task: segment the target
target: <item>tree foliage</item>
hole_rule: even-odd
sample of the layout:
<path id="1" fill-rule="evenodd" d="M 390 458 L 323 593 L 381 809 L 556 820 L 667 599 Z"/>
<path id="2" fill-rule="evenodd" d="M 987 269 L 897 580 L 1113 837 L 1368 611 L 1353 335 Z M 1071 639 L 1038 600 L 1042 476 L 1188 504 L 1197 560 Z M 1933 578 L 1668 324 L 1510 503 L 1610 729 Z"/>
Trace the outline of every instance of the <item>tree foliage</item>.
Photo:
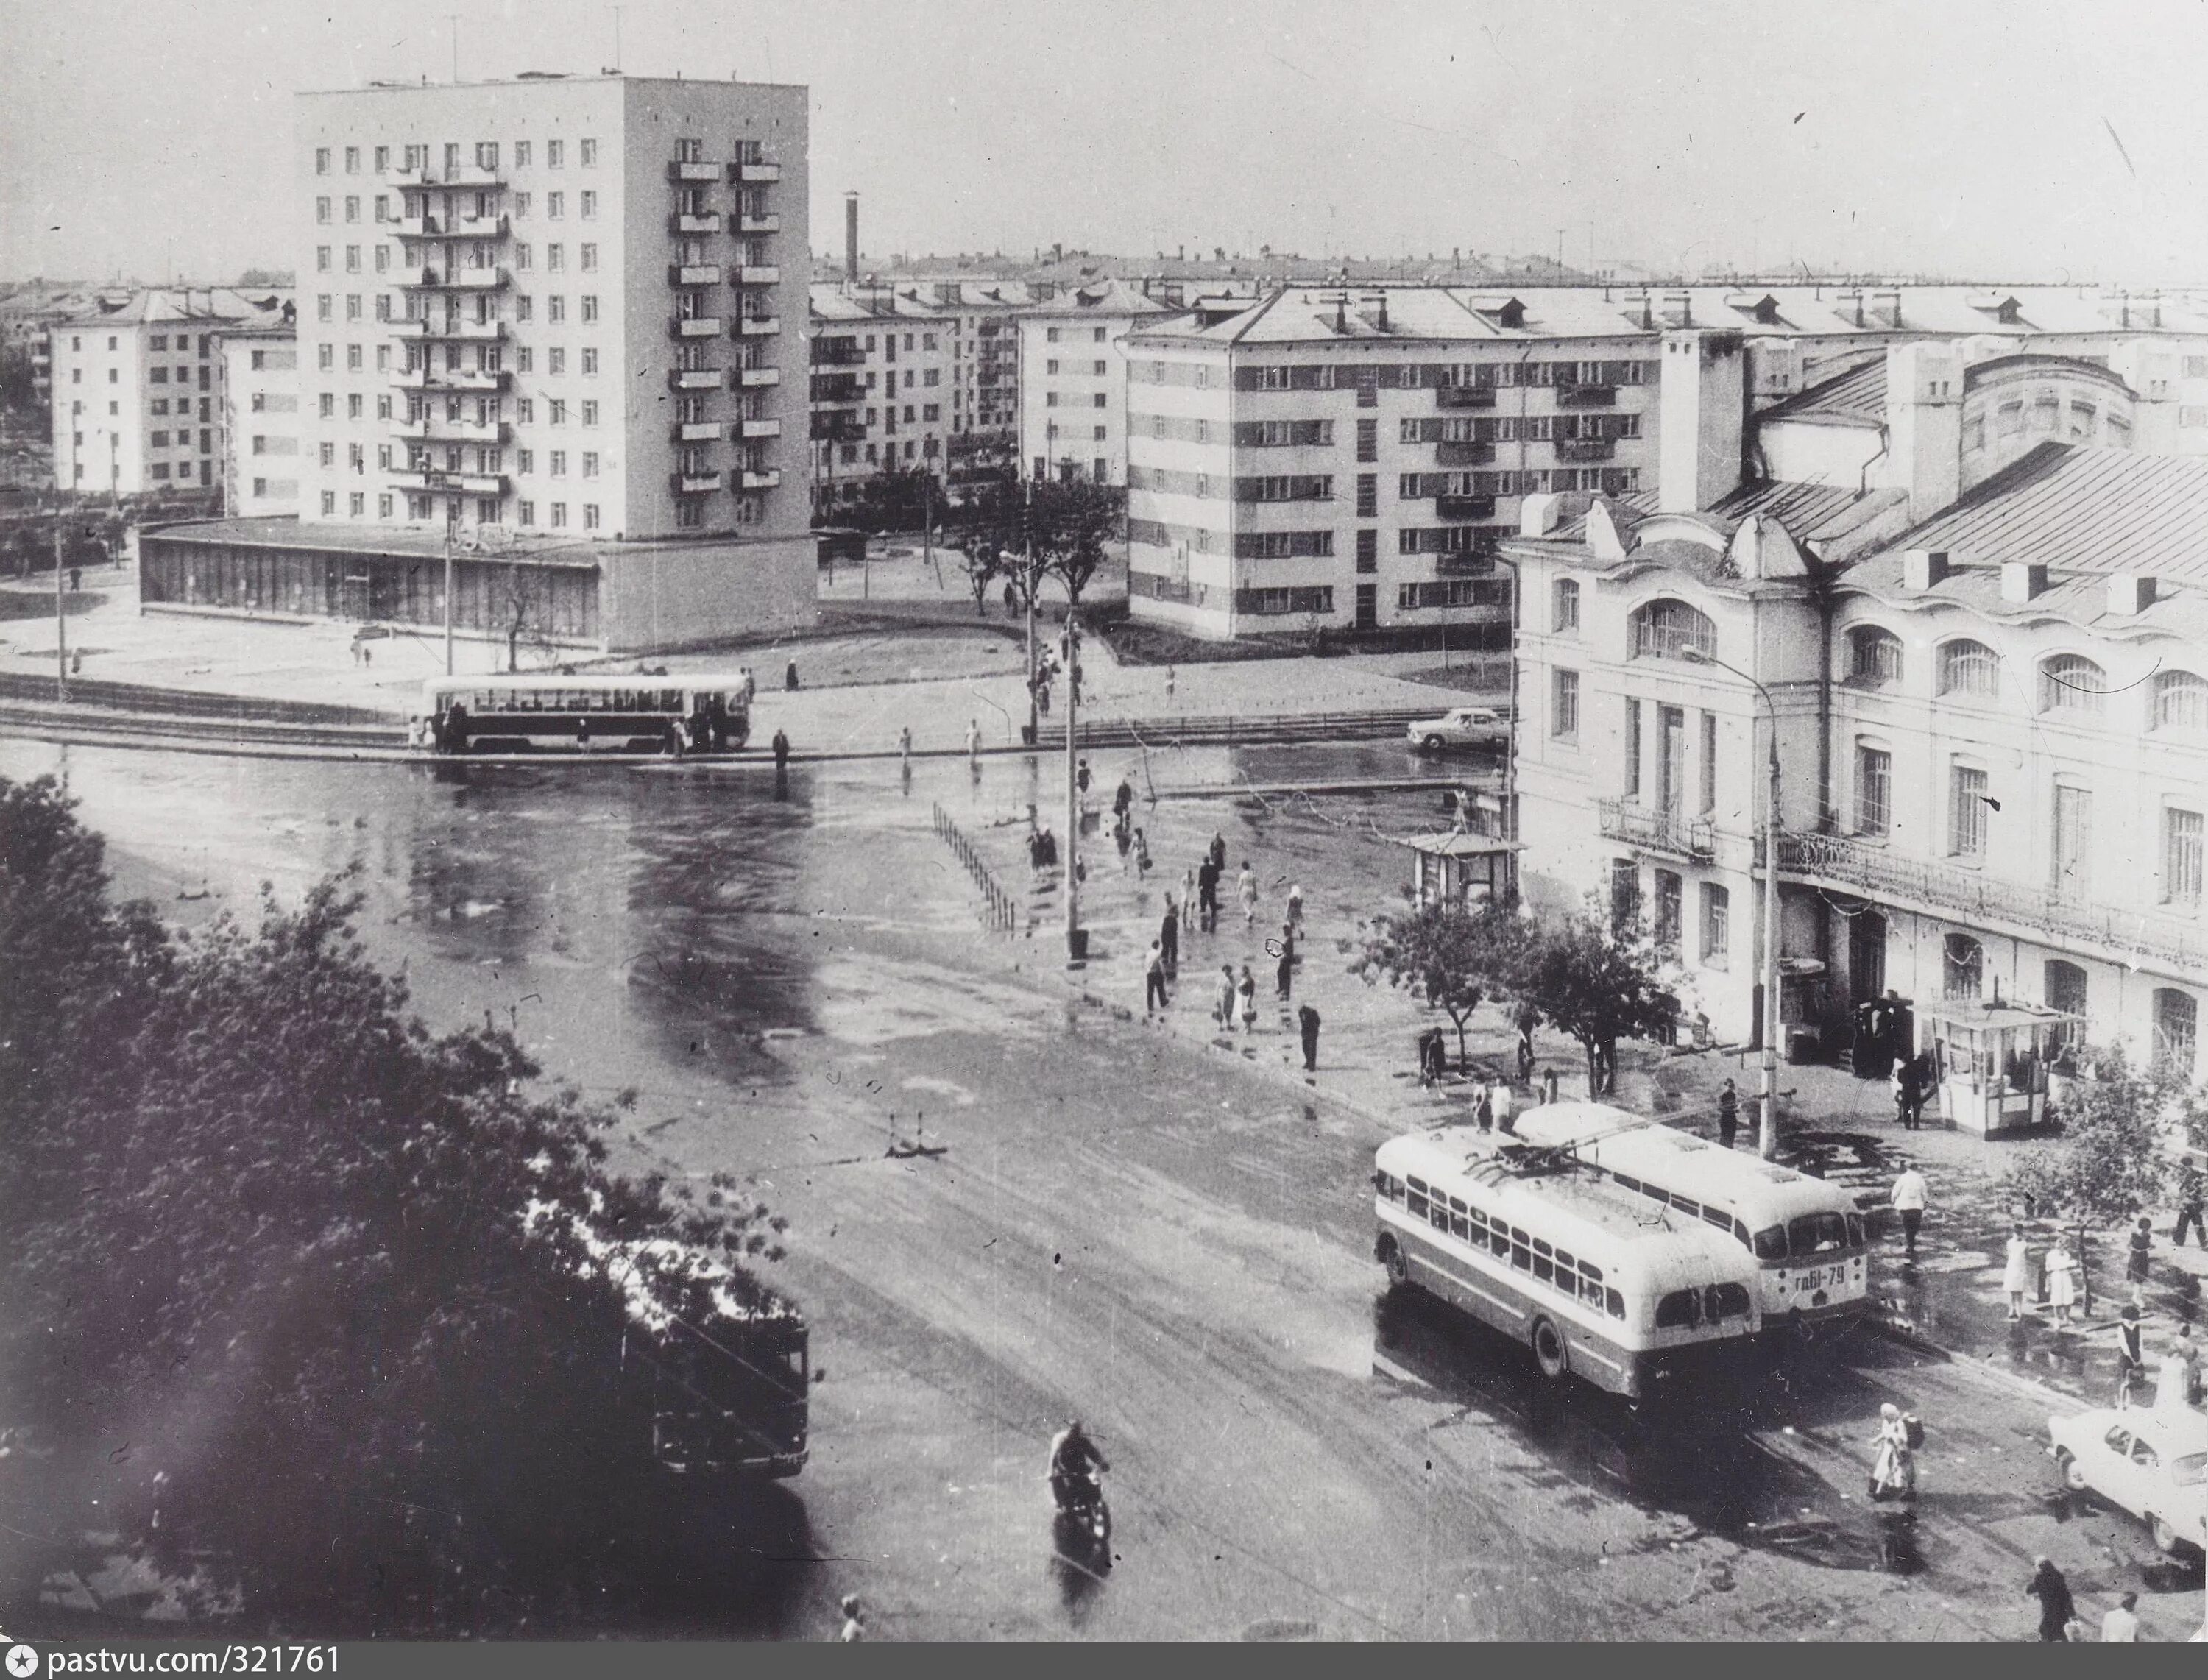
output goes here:
<path id="1" fill-rule="evenodd" d="M 957 517 L 957 544 L 966 553 L 969 576 L 978 602 L 993 581 L 1012 582 L 1023 612 L 1029 595 L 1044 577 L 1056 578 L 1077 608 L 1083 591 L 1125 533 L 1126 500 L 1124 489 L 1083 481 L 989 481 L 978 484 Z"/>
<path id="2" fill-rule="evenodd" d="M 2121 1046 L 2085 1049 L 2078 1059 L 2092 1074 L 2075 1081 L 2060 1111 L 2061 1137 L 2054 1143 L 2034 1146 L 2014 1163 L 2007 1177 L 2009 1191 L 2096 1228 L 2113 1227 L 2159 1205 L 2169 1186 L 2174 1165 L 2165 1148 L 2174 1129 L 2195 1120 L 2198 1101 L 2180 1077 L 2163 1065 L 2139 1066 Z"/>
<path id="3" fill-rule="evenodd" d="M 1580 1043 L 1587 1057 L 1591 1095 L 1605 1095 L 1615 1087 L 1615 1046 L 1620 1038 L 1651 1036 L 1665 1030 L 1677 1011 L 1676 1000 L 1662 987 L 1638 945 L 1589 915 L 1573 915 L 1540 924 L 1528 940 L 1511 994 Z"/>
<path id="4" fill-rule="evenodd" d="M 353 927 L 360 901 L 342 876 L 287 911 L 266 888 L 256 925 L 224 919 L 195 938 L 167 932 L 144 905 L 111 909 L 101 849 L 51 782 L 0 783 L 0 1147 L 9 1166 L 0 1179 L 0 1413 L 94 1468 L 117 1443 L 135 1443 L 127 1492 L 148 1503 L 159 1471 L 163 1556 L 219 1556 L 265 1615 L 314 1613 L 318 1626 L 431 1625 L 457 1583 L 500 1589 L 511 1615 L 542 1612 L 603 1545 L 608 1509 L 634 1506 L 657 1471 L 622 1361 L 635 1297 L 696 1322 L 723 1292 L 749 1305 L 769 1298 L 742 1263 L 778 1256 L 777 1219 L 726 1183 L 702 1196 L 611 1173 L 603 1134 L 614 1115 L 536 1084 L 539 1071 L 509 1035 L 487 1029 L 435 1035 L 408 1011 L 405 985 L 370 963 Z M 609 1275 L 608 1255 L 628 1256 L 633 1276 Z"/>
<path id="5" fill-rule="evenodd" d="M 1451 903 L 1429 902 L 1375 917 L 1365 932 L 1363 949 L 1350 969 L 1371 984 L 1383 981 L 1448 1014 L 1459 1038 L 1461 1071 L 1468 1064 L 1465 1030 L 1472 1015 L 1485 998 L 1506 988 L 1517 968 L 1527 939 L 1526 927 L 1511 910 L 1492 906 L 1474 909 Z"/>

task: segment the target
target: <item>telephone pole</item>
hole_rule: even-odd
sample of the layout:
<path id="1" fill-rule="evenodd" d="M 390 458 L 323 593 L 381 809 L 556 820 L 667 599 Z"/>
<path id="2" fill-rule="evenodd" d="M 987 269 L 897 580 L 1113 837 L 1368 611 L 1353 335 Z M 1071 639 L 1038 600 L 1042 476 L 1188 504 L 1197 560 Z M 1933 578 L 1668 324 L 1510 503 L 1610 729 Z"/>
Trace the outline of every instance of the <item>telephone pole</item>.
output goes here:
<path id="1" fill-rule="evenodd" d="M 58 520 L 54 530 L 54 543 L 57 699 L 63 701 L 68 699 L 67 680 L 68 661 L 66 644 L 63 554 L 63 529 Z"/>
<path id="2" fill-rule="evenodd" d="M 1088 939 L 1079 922 L 1079 858 L 1081 821 L 1077 737 L 1078 684 L 1074 674 L 1078 662 L 1077 617 L 1070 606 L 1066 621 L 1065 656 L 1068 686 L 1065 712 L 1066 839 L 1065 868 L 1065 935 L 1070 962 L 1085 962 Z"/>

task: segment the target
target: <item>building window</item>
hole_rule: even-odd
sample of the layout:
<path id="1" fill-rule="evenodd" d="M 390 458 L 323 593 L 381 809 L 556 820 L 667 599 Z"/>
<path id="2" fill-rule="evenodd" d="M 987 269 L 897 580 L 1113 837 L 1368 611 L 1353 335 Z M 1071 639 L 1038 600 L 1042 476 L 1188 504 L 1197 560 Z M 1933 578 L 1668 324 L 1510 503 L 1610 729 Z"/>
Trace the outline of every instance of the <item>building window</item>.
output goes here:
<path id="1" fill-rule="evenodd" d="M 1377 573 L 1377 534 L 1376 530 L 1364 529 L 1356 532 L 1356 570 L 1359 574 Z"/>
<path id="2" fill-rule="evenodd" d="M 585 323 L 594 323 L 599 320 L 598 297 L 594 294 L 585 294 L 580 298 L 580 321 Z M 587 267 L 594 265 L 587 262 L 584 265 Z"/>
<path id="3" fill-rule="evenodd" d="M 596 399 L 584 401 L 580 405 L 580 423 L 586 428 L 596 427 L 599 423 L 600 405 Z M 586 359 L 585 372 L 595 371 L 595 366 Z M 586 358 L 593 357 L 596 353 L 585 351 Z"/>
<path id="4" fill-rule="evenodd" d="M 1902 676 L 1902 646 L 1899 639 L 1890 632 L 1874 627 L 1862 627 L 1851 631 L 1849 638 L 1851 654 L 1850 680 L 1861 686 L 1874 687 L 1899 682 Z"/>
<path id="5" fill-rule="evenodd" d="M 580 371 L 585 376 L 594 376 L 599 372 L 598 352 L 595 347 L 585 347 L 580 351 Z"/>
<path id="6" fill-rule="evenodd" d="M 356 195 L 347 195 L 345 200 L 345 221 L 349 224 L 357 224 L 360 220 L 361 198 Z"/>
<path id="7" fill-rule="evenodd" d="M 1659 950 L 1675 952 L 1682 941 L 1683 879 L 1677 873 L 1659 868 L 1655 870 L 1654 941 Z"/>
<path id="8" fill-rule="evenodd" d="M 1552 631 L 1556 634 L 1577 636 L 1580 627 L 1580 585 L 1575 580 L 1561 579 L 1555 582 L 1552 591 Z"/>
<path id="9" fill-rule="evenodd" d="M 332 271 L 333 247 L 327 245 L 316 246 L 315 259 L 316 273 L 327 273 Z"/>
<path id="10" fill-rule="evenodd" d="M 318 294 L 316 301 L 317 321 L 328 322 L 333 320 L 334 297 L 330 294 Z"/>
<path id="11" fill-rule="evenodd" d="M 587 168 L 595 166 L 597 160 L 597 142 L 595 138 L 585 137 L 579 141 L 579 165 Z"/>
<path id="12" fill-rule="evenodd" d="M 365 494 L 359 492 L 351 493 L 348 501 L 348 510 L 350 517 L 357 518 L 365 517 Z"/>
<path id="13" fill-rule="evenodd" d="M 1700 814 L 1706 819 L 1714 819 L 1717 803 L 1717 768 L 1718 720 L 1714 712 L 1703 711 L 1701 717 L 1700 777 Z"/>
<path id="14" fill-rule="evenodd" d="M 1377 459 L 1377 420 L 1359 418 L 1356 423 L 1356 460 L 1360 463 L 1375 463 Z"/>
<path id="15" fill-rule="evenodd" d="M 2064 711 L 2080 716 L 2098 716 L 2103 711 L 2108 687 L 2105 671 L 2094 662 L 2079 655 L 2060 655 L 2043 662 L 2040 669 L 2040 704 L 2042 711 Z"/>
<path id="16" fill-rule="evenodd" d="M 1884 838 L 1891 832 L 1891 754 L 1883 749 L 1858 743 L 1856 757 L 1856 793 L 1855 831 L 1860 836 Z"/>
<path id="17" fill-rule="evenodd" d="M 1684 602 L 1661 599 L 1639 609 L 1632 617 L 1634 657 L 1681 659 L 1691 651 L 1707 657 L 1714 655 L 1714 627 L 1707 616 Z"/>
<path id="18" fill-rule="evenodd" d="M 321 515 L 326 518 L 334 518 L 336 509 L 336 499 L 334 492 L 326 490 L 321 493 L 320 507 Z"/>
<path id="19" fill-rule="evenodd" d="M 1951 856 L 1972 860 L 1983 859 L 1986 849 L 1988 819 L 1988 777 L 1985 770 L 1958 762 L 1951 765 L 1950 831 L 1948 851 Z"/>
<path id="20" fill-rule="evenodd" d="M 2193 1076 L 2197 1057 L 2197 1000 L 2189 993 L 2173 987 L 2163 987 L 2154 993 L 2154 1036 L 2153 1061 L 2189 1083 Z"/>
<path id="21" fill-rule="evenodd" d="M 1978 999 L 1983 993 L 1983 951 L 1977 939 L 1965 934 L 1951 933 L 1945 936 L 1943 949 L 1943 996 L 1949 999 Z"/>
<path id="22" fill-rule="evenodd" d="M 562 450 L 554 450 L 548 453 L 548 472 L 554 477 L 565 477 L 567 471 L 567 453 Z"/>
<path id="23" fill-rule="evenodd" d="M 2204 823 L 2202 813 L 2175 807 L 2165 807 L 2163 813 L 2163 901 L 2169 903 L 2197 909 L 2203 900 Z"/>
<path id="24" fill-rule="evenodd" d="M 2076 964 L 2060 959 L 2049 959 L 2043 966 L 2043 1002 L 2048 1008 L 2067 1014 L 2082 1017 L 2086 1013 L 2088 997 L 2088 979 L 2085 971 Z M 2067 1041 L 2077 1029 L 2075 1024 L 2057 1029 L 2060 1041 Z"/>
<path id="25" fill-rule="evenodd" d="M 1642 792 L 1642 708 L 1639 699 L 1629 698 L 1624 702 L 1623 794 L 1628 799 L 1637 799 Z"/>
<path id="26" fill-rule="evenodd" d="M 1377 519 L 1377 474 L 1360 474 L 1357 476 L 1355 518 L 1362 519 Z"/>
<path id="27" fill-rule="evenodd" d="M 328 147 L 316 147 L 315 153 L 315 172 L 318 176 L 327 176 L 331 171 L 332 150 Z"/>
<path id="28" fill-rule="evenodd" d="M 1705 966 L 1723 969 L 1729 965 L 1730 922 L 1729 889 L 1713 883 L 1703 883 L 1701 887 L 1701 959 Z"/>
<path id="29" fill-rule="evenodd" d="M 585 272 L 595 272 L 598 266 L 598 246 L 594 243 L 584 243 L 579 247 L 579 267 Z"/>
<path id="30" fill-rule="evenodd" d="M 560 501 L 549 504 L 549 524 L 555 527 L 564 527 L 567 523 L 567 505 Z"/>
<path id="31" fill-rule="evenodd" d="M 2158 674 L 2154 683 L 2154 727 L 2208 731 L 2208 681 L 2187 671 L 2170 671 Z"/>
<path id="32" fill-rule="evenodd" d="M 1580 690 L 1578 672 L 1557 669 L 1551 675 L 1551 735 L 1560 740 L 1575 740 L 1579 728 Z"/>
<path id="33" fill-rule="evenodd" d="M 1939 651 L 1939 692 L 1942 694 L 1959 694 L 1974 697 L 1992 697 L 1997 690 L 1999 658 L 1990 646 L 1966 639 L 1945 643 Z"/>
<path id="34" fill-rule="evenodd" d="M 327 196 L 318 196 L 315 201 L 315 219 L 318 225 L 328 225 L 333 219 L 333 200 Z"/>
<path id="35" fill-rule="evenodd" d="M 594 478 L 598 476 L 600 457 L 597 452 L 583 452 L 581 455 L 581 476 L 585 478 Z"/>

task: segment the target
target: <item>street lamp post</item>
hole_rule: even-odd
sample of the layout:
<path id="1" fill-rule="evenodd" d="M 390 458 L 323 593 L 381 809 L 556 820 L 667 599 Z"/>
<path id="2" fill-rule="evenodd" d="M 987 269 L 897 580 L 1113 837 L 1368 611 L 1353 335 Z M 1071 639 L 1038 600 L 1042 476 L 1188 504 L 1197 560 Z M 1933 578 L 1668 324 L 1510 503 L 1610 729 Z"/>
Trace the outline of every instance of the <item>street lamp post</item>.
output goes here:
<path id="1" fill-rule="evenodd" d="M 1080 822 L 1077 735 L 1078 683 L 1073 674 L 1077 667 L 1077 622 L 1071 604 L 1066 619 L 1065 668 L 1068 681 L 1065 711 L 1066 842 L 1064 867 L 1066 940 L 1069 961 L 1080 962 L 1086 957 L 1086 937 L 1080 927 L 1078 911 Z"/>
<path id="2" fill-rule="evenodd" d="M 1689 648 L 1683 655 L 1690 663 L 1716 667 L 1737 676 L 1755 688 L 1763 704 L 1770 723 L 1765 831 L 1765 897 L 1762 934 L 1761 1058 L 1758 1150 L 1762 1159 L 1773 1159 L 1777 1152 L 1777 1042 L 1779 1026 L 1779 850 L 1780 773 L 1775 704 L 1765 685 L 1737 667 L 1699 650 Z"/>

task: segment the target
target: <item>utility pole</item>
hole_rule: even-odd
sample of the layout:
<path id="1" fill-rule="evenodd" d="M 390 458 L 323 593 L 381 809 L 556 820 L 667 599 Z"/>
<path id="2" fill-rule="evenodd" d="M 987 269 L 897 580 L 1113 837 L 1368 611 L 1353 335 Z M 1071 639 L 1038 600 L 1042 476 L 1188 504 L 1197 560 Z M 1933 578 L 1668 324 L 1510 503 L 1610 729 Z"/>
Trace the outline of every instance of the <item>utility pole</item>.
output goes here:
<path id="1" fill-rule="evenodd" d="M 1029 717 L 1027 735 L 1028 744 L 1033 745 L 1039 737 L 1039 699 L 1037 689 L 1036 603 L 1036 578 L 1034 558 L 1032 499 L 1032 480 L 1023 483 L 1023 537 L 1025 551 L 1024 583 L 1025 586 L 1027 683 L 1029 698 Z M 1071 640 L 1069 636 L 1069 662 L 1071 656 Z"/>
<path id="2" fill-rule="evenodd" d="M 1068 685 L 1065 711 L 1066 838 L 1065 871 L 1065 932 L 1069 961 L 1086 960 L 1087 933 L 1080 927 L 1078 912 L 1080 817 L 1077 747 L 1077 683 L 1073 675 L 1077 664 L 1077 626 L 1075 614 L 1070 607 L 1066 622 L 1065 658 Z"/>
<path id="3" fill-rule="evenodd" d="M 456 515 L 457 502 L 448 502 L 443 546 L 443 633 L 445 674 L 449 677 L 454 674 L 454 579 L 453 521 Z"/>
<path id="4" fill-rule="evenodd" d="M 1759 1155 L 1770 1161 L 1777 1156 L 1777 1042 L 1779 1031 L 1779 828 L 1780 770 L 1775 707 L 1771 708 L 1767 804 L 1763 963 L 1764 1012 L 1761 1080 L 1761 1124 L 1758 1138 Z"/>
<path id="5" fill-rule="evenodd" d="M 58 520 L 54 528 L 54 542 L 57 699 L 63 702 L 68 699 L 63 558 L 63 528 Z"/>

